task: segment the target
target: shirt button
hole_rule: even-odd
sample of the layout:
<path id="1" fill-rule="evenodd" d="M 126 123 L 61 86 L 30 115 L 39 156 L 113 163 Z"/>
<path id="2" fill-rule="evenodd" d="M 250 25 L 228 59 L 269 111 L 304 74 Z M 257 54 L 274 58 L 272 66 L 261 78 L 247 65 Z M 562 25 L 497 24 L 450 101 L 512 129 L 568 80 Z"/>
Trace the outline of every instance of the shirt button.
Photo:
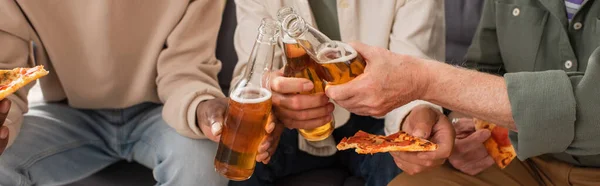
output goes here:
<path id="1" fill-rule="evenodd" d="M 580 30 L 582 27 L 583 25 L 581 24 L 583 23 L 577 22 L 573 24 L 573 28 L 576 30 Z"/>
<path id="2" fill-rule="evenodd" d="M 518 8 L 514 8 L 512 12 L 513 16 L 518 16 L 520 13 L 520 9 Z"/>
<path id="3" fill-rule="evenodd" d="M 572 68 L 573 64 L 574 63 L 570 60 L 567 60 L 564 64 L 565 68 L 568 69 Z"/>

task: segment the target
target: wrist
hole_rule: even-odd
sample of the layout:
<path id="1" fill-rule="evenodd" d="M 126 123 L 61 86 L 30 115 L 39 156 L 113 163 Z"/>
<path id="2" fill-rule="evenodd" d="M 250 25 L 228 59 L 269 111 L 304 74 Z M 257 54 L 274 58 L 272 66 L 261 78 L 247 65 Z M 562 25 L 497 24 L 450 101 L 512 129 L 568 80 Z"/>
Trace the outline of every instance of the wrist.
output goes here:
<path id="1" fill-rule="evenodd" d="M 421 58 L 409 56 L 405 56 L 405 61 L 407 61 L 414 66 L 413 74 L 412 78 L 415 82 L 415 88 L 414 93 L 413 100 L 426 100 L 431 91 L 432 87 L 437 76 L 438 75 L 434 74 L 435 70 L 432 69 L 434 65 L 435 61 L 432 61 Z"/>
<path id="2" fill-rule="evenodd" d="M 422 60 L 422 65 L 420 66 L 424 69 L 421 70 L 422 75 L 421 82 L 423 85 L 422 89 L 419 95 L 419 99 L 431 102 L 435 102 L 438 97 L 436 94 L 443 91 L 437 88 L 444 86 L 440 86 L 441 77 L 440 74 L 449 74 L 441 71 L 445 70 L 440 62 L 428 60 Z"/>

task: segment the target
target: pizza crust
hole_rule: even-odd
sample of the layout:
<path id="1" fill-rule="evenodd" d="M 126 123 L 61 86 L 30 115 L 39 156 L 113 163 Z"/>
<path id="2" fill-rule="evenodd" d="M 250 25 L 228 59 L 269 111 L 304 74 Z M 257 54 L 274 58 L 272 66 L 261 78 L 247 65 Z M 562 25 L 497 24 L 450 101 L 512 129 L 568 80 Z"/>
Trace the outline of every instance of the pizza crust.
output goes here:
<path id="1" fill-rule="evenodd" d="M 50 73 L 44 69 L 42 65 L 31 68 L 17 68 L 10 70 L 0 70 L 0 100 L 5 98 L 9 95 L 15 92 L 29 83 L 38 79 Z"/>
<path id="2" fill-rule="evenodd" d="M 500 146 L 499 144 L 492 136 L 483 143 L 490 155 L 501 169 L 503 169 L 508 166 L 511 162 L 516 156 L 516 153 L 513 146 L 509 142 L 507 143 L 511 145 Z M 497 127 L 495 124 L 491 123 L 475 118 L 474 121 L 476 130 L 488 130 L 491 132 Z M 506 128 L 499 128 L 495 130 L 507 130 Z M 506 140 L 508 140 L 508 136 L 506 136 Z"/>

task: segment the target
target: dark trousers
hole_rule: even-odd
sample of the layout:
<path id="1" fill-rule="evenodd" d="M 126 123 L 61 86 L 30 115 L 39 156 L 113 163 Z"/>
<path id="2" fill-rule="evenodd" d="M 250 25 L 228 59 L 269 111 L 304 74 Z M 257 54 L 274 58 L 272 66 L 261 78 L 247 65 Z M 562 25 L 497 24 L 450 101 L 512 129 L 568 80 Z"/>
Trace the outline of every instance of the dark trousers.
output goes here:
<path id="1" fill-rule="evenodd" d="M 268 165 L 257 163 L 254 173 L 250 179 L 242 182 L 230 181 L 229 186 L 253 186 L 274 185 L 278 180 L 288 176 L 298 174 L 312 170 L 330 168 L 342 168 L 347 169 L 350 175 L 360 177 L 364 179 L 367 186 L 377 186 L 386 185 L 397 175 L 402 172 L 395 164 L 389 153 L 379 153 L 372 155 L 361 155 L 356 153 L 352 150 L 339 151 L 335 155 L 326 157 L 314 156 L 298 149 L 298 135 L 297 130 L 292 130 L 286 129 L 282 134 L 278 148 Z M 353 114 L 347 123 L 332 133 L 337 144 L 342 138 L 354 135 L 359 129 L 370 133 L 384 135 L 384 124 L 383 120 L 360 116 Z"/>

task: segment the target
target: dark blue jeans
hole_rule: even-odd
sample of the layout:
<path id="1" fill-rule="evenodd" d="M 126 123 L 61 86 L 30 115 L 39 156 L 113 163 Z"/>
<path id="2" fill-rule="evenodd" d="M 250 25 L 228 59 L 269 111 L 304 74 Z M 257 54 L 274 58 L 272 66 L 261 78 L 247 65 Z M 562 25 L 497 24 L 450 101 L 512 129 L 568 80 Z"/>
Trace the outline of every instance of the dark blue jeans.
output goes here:
<path id="1" fill-rule="evenodd" d="M 274 185 L 276 181 L 285 177 L 317 169 L 332 168 L 343 168 L 349 171 L 350 175 L 363 178 L 366 182 L 366 186 L 377 186 L 386 185 L 397 175 L 402 172 L 395 164 L 389 153 L 379 153 L 372 155 L 361 155 L 356 153 L 352 150 L 339 151 L 335 155 L 327 157 L 314 156 L 298 149 L 298 134 L 296 130 L 290 130 L 286 129 L 283 133 L 277 150 L 271 158 L 271 162 L 267 165 L 261 163 L 257 163 L 254 173 L 250 179 L 242 182 L 230 181 L 229 186 L 253 186 Z M 354 135 L 359 129 L 370 133 L 383 135 L 383 120 L 360 116 L 353 114 L 348 122 L 343 126 L 335 130 L 333 134 L 336 142 L 339 142 L 342 138 Z"/>

